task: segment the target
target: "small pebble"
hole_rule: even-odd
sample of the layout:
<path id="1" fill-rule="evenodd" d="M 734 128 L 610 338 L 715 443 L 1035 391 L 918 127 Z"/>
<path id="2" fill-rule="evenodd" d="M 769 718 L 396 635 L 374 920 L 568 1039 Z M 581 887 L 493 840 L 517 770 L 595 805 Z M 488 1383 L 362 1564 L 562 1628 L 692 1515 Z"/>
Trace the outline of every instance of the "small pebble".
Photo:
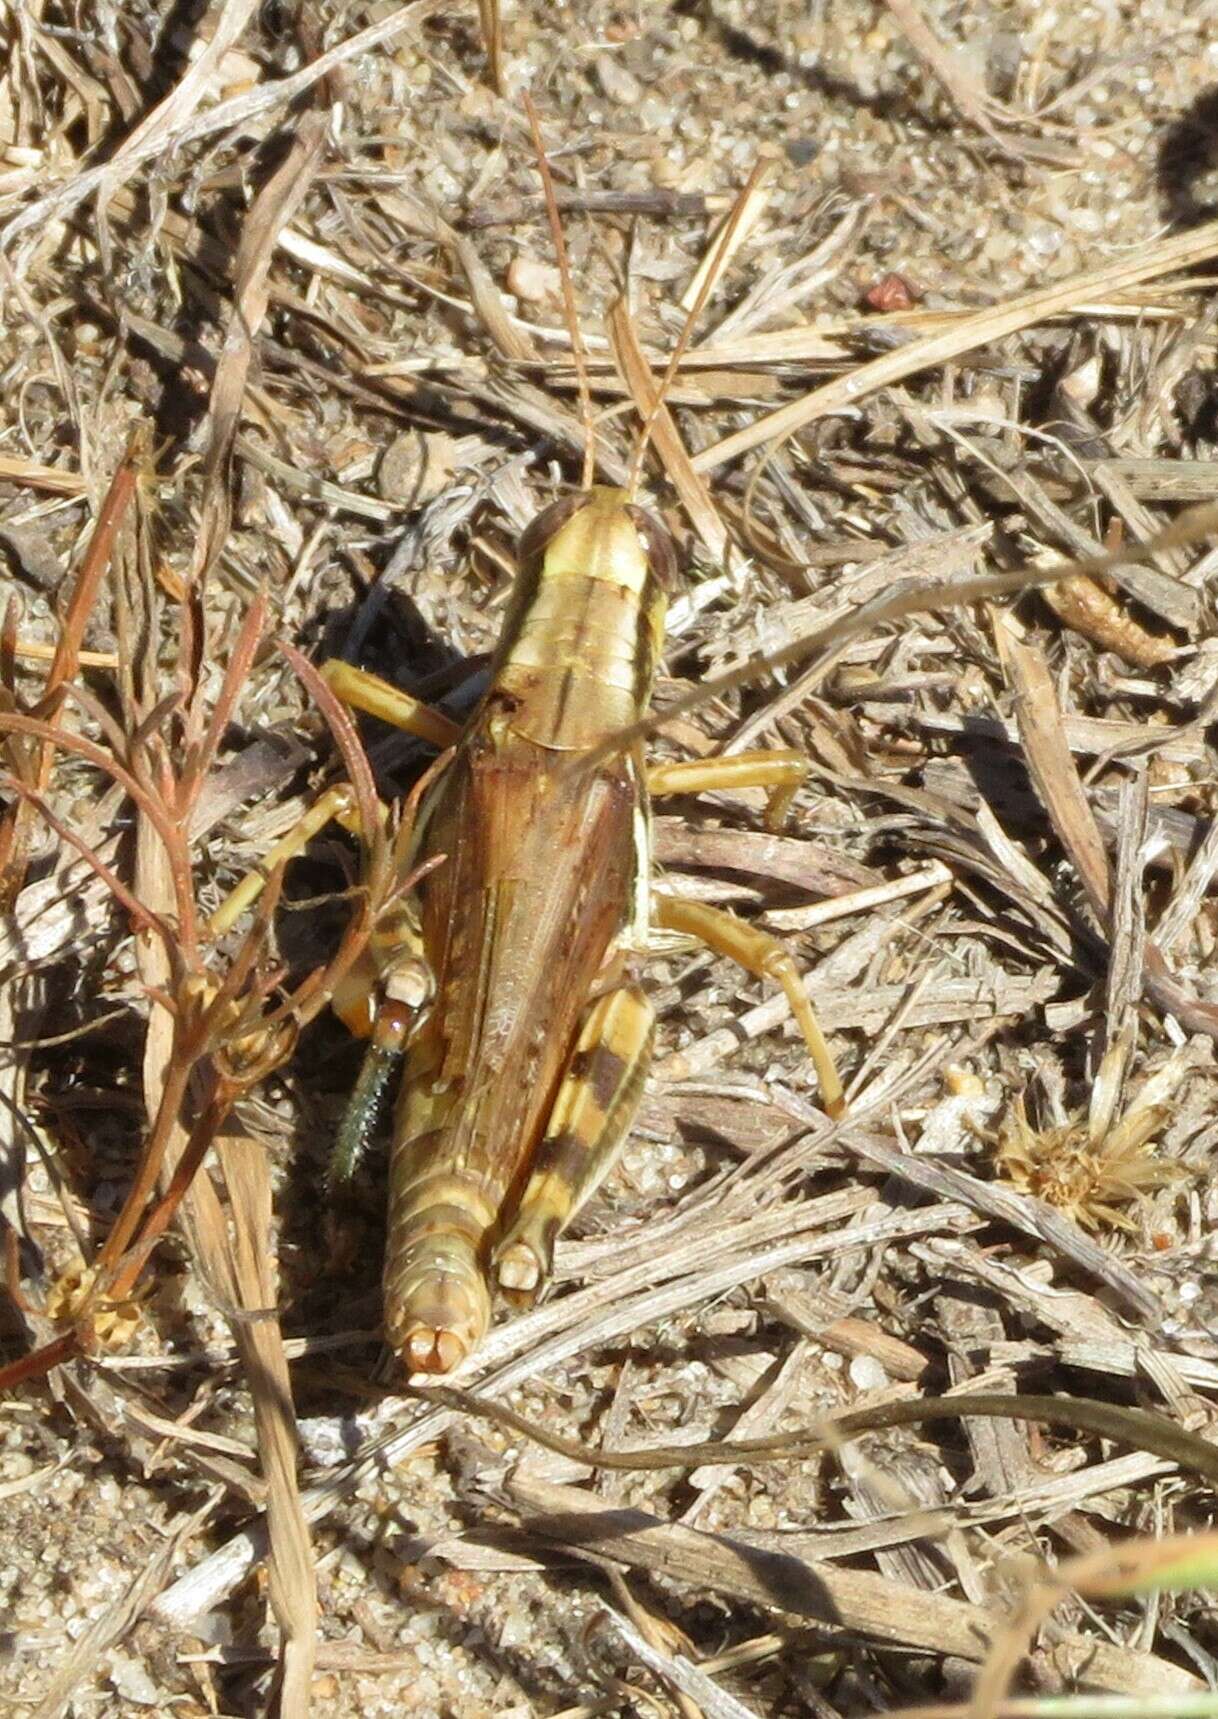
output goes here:
<path id="1" fill-rule="evenodd" d="M 1046 222 L 1031 223 L 1025 235 L 1025 247 L 1035 255 L 1042 258 L 1048 258 L 1060 250 L 1062 242 L 1061 229 Z"/>
<path id="2" fill-rule="evenodd" d="M 602 92 L 608 99 L 621 106 L 635 105 L 642 98 L 643 88 L 638 79 L 608 53 L 597 54 L 594 66 L 597 81 Z"/>
<path id="3" fill-rule="evenodd" d="M 161 1700 L 161 1692 L 138 1660 L 113 1650 L 110 1656 L 110 1667 L 109 1678 L 117 1693 L 126 1700 L 141 1706 L 159 1707 Z"/>
<path id="4" fill-rule="evenodd" d="M 848 1375 L 852 1384 L 860 1391 L 880 1389 L 890 1383 L 889 1375 L 884 1367 L 874 1356 L 862 1354 L 852 1358 L 849 1364 Z"/>
<path id="5" fill-rule="evenodd" d="M 639 105 L 638 119 L 645 131 L 651 134 L 663 133 L 667 135 L 671 134 L 673 116 L 671 106 L 655 94 L 647 94 Z"/>
<path id="6" fill-rule="evenodd" d="M 793 166 L 804 167 L 814 161 L 821 152 L 822 145 L 817 139 L 809 137 L 794 137 L 787 140 L 784 145 L 786 156 Z"/>
<path id="7" fill-rule="evenodd" d="M 870 285 L 863 294 L 863 302 L 870 309 L 887 314 L 912 308 L 919 297 L 917 291 L 905 277 L 895 272 L 888 272 Z"/>
<path id="8" fill-rule="evenodd" d="M 405 507 L 418 507 L 435 498 L 450 483 L 454 468 L 453 439 L 441 432 L 427 434 L 409 429 L 396 437 L 382 455 L 377 472 L 377 489 L 382 498 Z"/>
<path id="9" fill-rule="evenodd" d="M 513 256 L 506 273 L 507 290 L 523 303 L 540 303 L 547 300 L 556 301 L 561 297 L 561 276 L 558 269 L 524 253 Z"/>

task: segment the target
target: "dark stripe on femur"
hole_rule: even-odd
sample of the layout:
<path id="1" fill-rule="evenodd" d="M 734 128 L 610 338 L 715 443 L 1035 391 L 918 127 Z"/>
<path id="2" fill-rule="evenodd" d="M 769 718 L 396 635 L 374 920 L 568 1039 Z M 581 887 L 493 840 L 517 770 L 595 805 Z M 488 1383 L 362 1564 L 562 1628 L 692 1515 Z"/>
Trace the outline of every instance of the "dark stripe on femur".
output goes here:
<path id="1" fill-rule="evenodd" d="M 621 1085 L 628 1065 L 625 1059 L 606 1045 L 598 1044 L 578 1053 L 572 1060 L 570 1073 L 587 1088 L 602 1111 L 608 1111 Z"/>

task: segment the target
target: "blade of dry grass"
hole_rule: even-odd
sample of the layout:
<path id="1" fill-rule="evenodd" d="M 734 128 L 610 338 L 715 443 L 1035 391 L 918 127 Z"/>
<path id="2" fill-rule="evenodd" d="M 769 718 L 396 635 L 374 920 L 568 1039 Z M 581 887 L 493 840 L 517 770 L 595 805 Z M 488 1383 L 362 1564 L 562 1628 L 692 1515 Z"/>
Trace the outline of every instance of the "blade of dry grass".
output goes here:
<path id="1" fill-rule="evenodd" d="M 529 1530 L 548 1540 L 592 1550 L 629 1567 L 658 1573 L 704 1592 L 707 1588 L 766 1608 L 836 1626 L 849 1634 L 978 1663 L 1004 1625 L 1001 1611 L 912 1588 L 868 1571 L 850 1570 L 764 1550 L 730 1534 L 712 1534 L 668 1523 L 647 1510 L 613 1507 L 579 1487 L 558 1485 L 518 1469 L 495 1492 L 521 1516 Z M 1054 1644 L 1063 1671 L 1072 1660 L 1075 1673 L 1089 1687 L 1155 1694 L 1168 1687 L 1185 1692 L 1199 1688 L 1198 1679 L 1162 1658 L 1076 1636 L 1061 1636 Z"/>
<path id="2" fill-rule="evenodd" d="M 1001 119 L 1005 124 L 1036 123 L 1034 115 L 1023 115 L 994 101 L 966 65 L 962 55 L 951 50 L 940 38 L 915 0 L 884 0 L 913 49 L 931 70 L 962 115 L 1009 155 L 1019 157 L 1026 152 L 1022 139 L 998 131 L 995 121 Z"/>
<path id="3" fill-rule="evenodd" d="M 434 219 L 437 240 L 447 247 L 466 281 L 473 308 L 499 353 L 509 360 L 527 361 L 535 359 L 537 355 L 532 342 L 510 317 L 497 284 L 472 243 L 436 215 Z"/>
<path id="4" fill-rule="evenodd" d="M 697 535 L 716 564 L 722 563 L 727 553 L 729 537 L 706 484 L 695 471 L 667 406 L 662 404 L 625 300 L 618 299 L 609 312 L 609 325 L 615 358 L 642 422 L 652 424 L 651 439 Z"/>
<path id="5" fill-rule="evenodd" d="M 963 1389 L 941 1397 L 890 1397 L 868 1406 L 826 1416 L 813 1426 L 759 1438 L 720 1439 L 613 1450 L 593 1449 L 584 1441 L 562 1437 L 499 1402 L 479 1397 L 453 1387 L 434 1386 L 425 1394 L 517 1432 L 550 1451 L 580 1465 L 630 1472 L 677 1468 L 690 1472 L 707 1462 L 798 1462 L 838 1449 L 844 1441 L 871 1432 L 974 1417 L 1012 1419 L 1116 1441 L 1161 1456 L 1211 1483 L 1218 1475 L 1218 1450 L 1200 1433 L 1189 1431 L 1164 1415 L 1097 1399 Z"/>
<path id="6" fill-rule="evenodd" d="M 1134 249 L 1109 263 L 968 316 L 951 328 L 914 340 L 855 369 L 719 441 L 692 458 L 697 471 L 709 472 L 764 444 L 782 441 L 821 417 L 855 405 L 869 394 L 1106 294 L 1117 292 L 1211 258 L 1218 250 L 1218 220 Z"/>
<path id="7" fill-rule="evenodd" d="M 1084 636 L 1142 666 L 1155 666 L 1172 659 L 1177 651 L 1172 641 L 1149 633 L 1093 579 L 1084 577 L 1050 588 L 1046 600 L 1072 619 Z M 1057 505 L 1031 470 L 998 465 L 981 445 L 944 419 L 941 427 L 963 452 L 985 469 L 999 490 L 1008 490 L 1050 541 L 1067 553 L 1085 557 L 1119 547 L 1119 537 L 1106 544 L 1076 521 L 1071 512 Z M 1197 593 L 1175 573 L 1155 565 L 1122 564 L 1118 556 L 1108 578 L 1157 616 L 1195 638 L 1202 617 Z M 930 436 L 939 433 L 936 417 L 898 390 L 896 396 L 903 412 Z M 1153 537 L 1158 521 L 1140 509 L 1134 537 Z M 1155 560 L 1168 563 L 1182 552 L 1166 551 Z"/>
<path id="8" fill-rule="evenodd" d="M 671 1237 L 646 1237 L 641 1256 L 604 1280 L 544 1305 L 516 1321 L 494 1328 L 464 1370 L 453 1376 L 460 1382 L 476 1382 L 480 1395 L 498 1397 L 543 1370 L 688 1307 L 705 1304 L 734 1287 L 798 1261 L 860 1249 L 900 1235 L 950 1232 L 962 1217 L 972 1222 L 957 1204 L 899 1214 L 876 1226 L 857 1226 L 843 1233 L 842 1217 L 868 1203 L 870 1196 L 858 1189 L 848 1197 L 810 1203 L 801 1219 L 790 1207 L 777 1208 L 707 1234 L 705 1229 L 676 1247 Z M 320 1520 L 355 1487 L 441 1435 L 452 1420 L 453 1411 L 429 1405 L 404 1428 L 371 1438 L 354 1459 L 304 1492 L 304 1504 L 309 1521 Z M 258 1524 L 238 1532 L 227 1544 L 181 1578 L 157 1603 L 157 1616 L 179 1628 L 220 1601 L 265 1553 L 265 1528 Z"/>
<path id="9" fill-rule="evenodd" d="M 488 79 L 492 88 L 499 97 L 506 97 L 504 44 L 500 0 L 478 0 L 480 26 L 487 59 Z"/>
<path id="10" fill-rule="evenodd" d="M 916 1000 L 906 1025 L 930 1026 L 1008 1016 L 1022 1018 L 1058 993 L 1058 981 L 1051 972 L 1028 975 L 995 973 L 974 978 L 945 974 Z M 652 1077 L 662 1083 L 698 1078 L 739 1052 L 741 1041 L 755 1039 L 788 1018 L 790 1011 L 785 996 L 773 995 L 739 1015 L 730 1026 L 715 1029 L 657 1063 Z M 909 995 L 908 982 L 862 988 L 855 984 L 831 985 L 821 982 L 814 970 L 803 982 L 819 1016 L 841 1029 L 860 1029 L 869 1035 L 880 1031 Z"/>
<path id="11" fill-rule="evenodd" d="M 1137 1037 L 1137 1009 L 1143 992 L 1146 943 L 1144 872 L 1149 803 L 1148 771 L 1143 766 L 1122 786 L 1118 824 L 1104 1030 L 1104 1064 L 1118 1058 L 1116 1078 L 1103 1083 L 1101 1100 L 1093 1087 L 1091 1137 L 1097 1141 L 1104 1138 L 1117 1109 L 1123 1069 Z"/>
<path id="12" fill-rule="evenodd" d="M 1018 642 L 1006 627 L 995 631 L 1014 691 L 1016 716 L 1029 772 L 1054 826 L 1072 860 L 1100 926 L 1107 922 L 1111 896 L 1111 881 L 1106 851 L 1071 755 L 1052 678 L 1042 653 L 1035 646 Z"/>
<path id="13" fill-rule="evenodd" d="M 765 185 L 774 175 L 776 163 L 768 158 L 758 162 L 740 196 L 712 236 L 705 252 L 679 301 L 680 308 L 688 314 L 707 302 L 735 256 L 748 240 L 764 214 L 770 194 Z"/>
<path id="14" fill-rule="evenodd" d="M 222 352 L 214 373 L 207 415 L 209 440 L 203 464 L 203 487 L 199 528 L 188 577 L 191 585 L 206 579 L 226 541 L 231 519 L 231 463 L 256 336 L 268 307 L 270 266 L 281 233 L 307 193 L 320 166 L 329 117 L 310 111 L 299 120 L 288 152 L 256 196 L 244 222 L 233 271 L 233 294 Z"/>
<path id="15" fill-rule="evenodd" d="M 299 71 L 225 100 L 192 117 L 173 116 L 173 124 L 161 124 L 153 131 L 142 129 L 138 139 L 130 139 L 107 163 L 77 172 L 64 184 L 19 212 L 0 234 L 0 249 L 7 251 L 21 234 L 34 231 L 41 235 L 95 193 L 110 190 L 156 156 L 249 123 L 289 104 L 351 60 L 418 26 L 441 7 L 442 0 L 414 0 L 324 52 Z M 17 268 L 24 271 L 36 240 L 15 258 Z M 254 9 L 248 0 L 240 0 L 248 15 Z M 230 0 L 235 17 L 238 0 Z M 175 100 L 172 92 L 166 104 Z"/>
<path id="16" fill-rule="evenodd" d="M 1112 881 L 1106 850 L 1067 744 L 1055 689 L 1042 653 L 1033 645 L 1020 643 L 999 634 L 1016 698 L 1016 712 L 1028 768 L 1054 829 L 1074 864 L 1099 925 L 1108 929 L 1112 903 Z M 1194 996 L 1173 976 L 1156 944 L 1147 942 L 1144 955 L 1146 990 L 1159 1007 L 1177 1016 L 1184 1025 L 1218 1040 L 1218 1007 Z"/>
<path id="17" fill-rule="evenodd" d="M 1156 942 L 1166 958 L 1170 957 L 1174 943 L 1195 920 L 1218 868 L 1218 820 L 1211 820 L 1192 853 L 1174 894 L 1155 925 Z"/>
<path id="18" fill-rule="evenodd" d="M 792 258 L 781 250 L 746 296 L 720 319 L 707 341 L 687 355 L 686 368 L 710 362 L 710 353 L 723 353 L 730 363 L 750 349 L 750 340 L 758 341 L 758 356 L 768 352 L 784 361 L 798 361 L 793 346 L 801 344 L 803 357 L 844 358 L 845 349 L 821 336 L 819 348 L 814 345 L 813 331 L 799 327 L 753 335 L 758 325 L 789 314 L 840 274 L 856 251 L 875 206 L 870 198 L 849 199 L 831 193 L 823 211 L 837 213 L 846 205 L 834 228 L 807 253 Z M 785 347 L 781 336 L 789 337 Z"/>
<path id="19" fill-rule="evenodd" d="M 1202 1533 L 1191 1535 L 1147 1536 L 1067 1562 L 1028 1587 L 1022 1605 L 995 1639 L 977 1683 L 968 1710 L 968 1719 L 996 1719 L 1011 1680 L 1038 1627 L 1072 1590 L 1089 1597 L 1105 1598 L 1212 1584 L 1218 1564 L 1218 1535 Z"/>
<path id="20" fill-rule="evenodd" d="M 643 419 L 643 427 L 632 454 L 627 489 L 634 494 L 644 461 L 661 416 L 667 416 L 665 403 L 691 339 L 695 325 L 737 246 L 741 229 L 755 220 L 759 209 L 757 195 L 770 172 L 770 162 L 760 159 L 754 165 L 691 286 L 688 303 L 683 303 L 685 319 L 673 348 L 656 394 L 656 403 Z M 674 425 L 669 438 L 671 454 L 687 488 L 694 484 L 693 473 Z"/>
<path id="21" fill-rule="evenodd" d="M 97 187 L 99 203 L 98 231 L 104 266 L 110 268 L 109 241 L 104 208 L 114 188 L 123 183 L 141 161 L 169 149 L 208 95 L 224 56 L 237 45 L 257 7 L 257 0 L 223 0 L 211 23 L 210 35 L 198 34 L 199 51 L 188 60 L 182 77 L 157 106 L 151 110 L 122 143 L 100 173 Z"/>
<path id="22" fill-rule="evenodd" d="M 633 1656 L 675 1693 L 679 1711 L 688 1719 L 756 1719 L 758 1714 L 726 1691 L 695 1663 L 683 1654 L 666 1652 L 655 1642 L 648 1639 L 642 1628 L 628 1617 L 606 1608 L 597 1621 L 617 1635 Z"/>
<path id="23" fill-rule="evenodd" d="M 276 1273 L 270 1180 L 264 1152 L 255 1141 L 228 1137 L 219 1142 L 219 1161 L 229 1198 L 233 1237 L 227 1268 L 233 1304 L 243 1311 L 232 1324 L 253 1401 L 260 1468 L 268 1486 L 267 1511 L 271 1603 L 283 1637 L 281 1649 L 282 1679 L 277 1692 L 278 1710 L 288 1719 L 311 1712 L 311 1683 L 316 1653 L 317 1597 L 312 1548 L 297 1485 L 298 1442 L 290 1378 L 276 1306 Z"/>
<path id="24" fill-rule="evenodd" d="M 937 1198 L 959 1200 L 1043 1244 L 1105 1287 L 1141 1319 L 1158 1326 L 1166 1312 L 1159 1299 L 1121 1259 L 1092 1240 L 1081 1228 L 1046 1203 L 997 1182 L 985 1182 L 947 1164 L 939 1164 L 893 1147 L 880 1136 L 852 1128 L 846 1134 L 849 1146 L 870 1163 L 891 1171 Z"/>
<path id="25" fill-rule="evenodd" d="M 72 497 L 85 494 L 88 488 L 87 480 L 82 474 L 57 467 L 43 465 L 28 459 L 0 453 L 0 481 L 46 490 L 52 493 Z"/>

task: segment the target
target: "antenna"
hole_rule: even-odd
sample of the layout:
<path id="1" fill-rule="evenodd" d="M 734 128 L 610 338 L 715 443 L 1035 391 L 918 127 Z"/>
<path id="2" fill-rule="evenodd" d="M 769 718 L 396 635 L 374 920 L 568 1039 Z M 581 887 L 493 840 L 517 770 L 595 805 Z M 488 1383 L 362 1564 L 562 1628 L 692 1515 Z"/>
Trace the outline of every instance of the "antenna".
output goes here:
<path id="1" fill-rule="evenodd" d="M 581 418 L 585 432 L 585 448 L 581 484 L 586 491 L 593 485 L 596 460 L 596 435 L 586 353 L 579 327 L 568 256 L 552 176 L 537 114 L 527 90 L 523 99 L 532 135 L 552 238 L 559 266 L 565 315 L 571 340 L 578 385 Z"/>
<path id="2" fill-rule="evenodd" d="M 627 497 L 633 501 L 641 477 L 642 465 L 655 425 L 689 344 L 695 325 L 718 281 L 725 265 L 735 248 L 741 226 L 753 213 L 755 193 L 772 168 L 770 161 L 757 161 L 754 166 L 717 238 L 671 354 L 652 404 L 645 418 L 629 467 L 626 488 Z"/>

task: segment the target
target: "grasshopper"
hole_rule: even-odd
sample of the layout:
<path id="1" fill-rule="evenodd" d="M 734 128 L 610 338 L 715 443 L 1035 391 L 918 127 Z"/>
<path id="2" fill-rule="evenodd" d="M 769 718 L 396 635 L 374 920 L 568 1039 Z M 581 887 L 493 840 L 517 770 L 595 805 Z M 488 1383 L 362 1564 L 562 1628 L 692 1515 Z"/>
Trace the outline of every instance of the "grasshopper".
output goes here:
<path id="1" fill-rule="evenodd" d="M 646 718 L 663 645 L 666 600 L 678 577 L 678 554 L 670 532 L 627 491 L 591 486 L 547 506 L 521 536 L 514 591 L 483 699 L 464 727 L 350 664 L 329 662 L 322 674 L 343 701 L 449 749 L 419 807 L 405 863 L 424 878 L 381 926 L 370 953 L 333 999 L 339 1015 L 371 1044 L 339 1137 L 335 1162 L 346 1173 L 361 1153 L 382 1093 L 402 1068 L 392 1125 L 384 1296 L 385 1337 L 410 1371 L 448 1373 L 470 1353 L 489 1326 L 495 1288 L 516 1304 L 534 1299 L 550 1271 L 556 1237 L 599 1188 L 626 1140 L 646 1079 L 656 1022 L 639 974 L 655 932 L 683 933 L 781 985 L 810 1051 L 825 1108 L 835 1116 L 845 1108 L 841 1084 L 792 959 L 773 936 L 713 906 L 674 899 L 652 885 L 649 804 L 658 795 L 754 786 L 769 789 L 771 812 L 785 809 L 808 768 L 793 751 L 761 751 L 647 767 L 637 742 L 615 752 L 611 739 Z M 332 816 L 353 827 L 349 794 L 331 789 L 268 857 L 268 868 L 285 862 Z M 212 921 L 213 932 L 225 931 L 261 887 L 255 876 L 240 884 Z M 586 393 L 577 327 L 572 336 Z"/>

